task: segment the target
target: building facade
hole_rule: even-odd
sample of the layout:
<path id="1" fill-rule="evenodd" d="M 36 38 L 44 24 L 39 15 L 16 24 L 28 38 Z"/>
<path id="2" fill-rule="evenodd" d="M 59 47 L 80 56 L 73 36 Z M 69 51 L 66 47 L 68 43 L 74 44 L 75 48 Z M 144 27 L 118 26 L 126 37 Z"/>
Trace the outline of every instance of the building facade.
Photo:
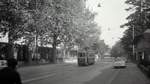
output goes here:
<path id="1" fill-rule="evenodd" d="M 146 65 L 150 64 L 150 29 L 147 29 L 143 34 L 136 37 L 135 37 L 134 41 L 135 49 L 135 59 L 138 63 L 142 63 L 142 64 Z"/>

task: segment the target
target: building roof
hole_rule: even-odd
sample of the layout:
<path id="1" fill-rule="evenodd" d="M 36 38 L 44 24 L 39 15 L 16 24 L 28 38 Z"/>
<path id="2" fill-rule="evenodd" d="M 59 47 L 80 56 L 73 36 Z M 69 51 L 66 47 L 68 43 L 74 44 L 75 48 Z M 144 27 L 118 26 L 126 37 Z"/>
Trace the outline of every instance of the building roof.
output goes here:
<path id="1" fill-rule="evenodd" d="M 146 31 L 140 35 L 136 36 L 133 41 L 133 44 L 137 44 L 140 40 L 140 39 L 144 38 L 144 34 L 150 34 L 150 29 L 146 29 L 148 30 L 144 30 Z"/>
<path id="2" fill-rule="evenodd" d="M 137 44 L 139 42 L 142 37 L 143 39 L 143 34 L 136 36 L 133 41 L 133 44 Z"/>

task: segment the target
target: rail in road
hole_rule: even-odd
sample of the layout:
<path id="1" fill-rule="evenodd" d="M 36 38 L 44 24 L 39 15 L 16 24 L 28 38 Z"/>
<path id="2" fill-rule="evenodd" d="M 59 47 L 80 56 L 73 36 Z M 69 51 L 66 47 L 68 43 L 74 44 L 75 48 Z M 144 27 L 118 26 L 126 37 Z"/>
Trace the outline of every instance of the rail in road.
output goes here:
<path id="1" fill-rule="evenodd" d="M 23 82 L 27 82 L 31 80 L 34 80 L 43 78 L 48 77 L 48 75 L 49 73 L 50 75 L 49 76 L 52 76 L 55 74 L 53 73 L 60 72 L 63 68 L 65 66 L 69 67 L 67 68 L 71 68 L 75 65 L 65 64 L 51 64 L 53 65 L 49 64 L 51 65 L 43 65 L 39 66 L 27 67 L 20 68 L 19 71 L 22 77 L 23 81 Z"/>
<path id="2" fill-rule="evenodd" d="M 58 80 L 63 80 L 64 82 L 69 81 L 71 81 L 75 79 L 79 81 L 80 78 L 81 79 L 80 82 L 84 82 L 91 79 L 97 75 L 100 74 L 100 68 L 101 70 L 109 67 L 111 66 L 105 66 L 108 64 L 104 63 L 99 63 L 92 66 L 84 67 L 80 67 L 75 64 L 65 64 L 51 65 L 53 66 L 49 65 L 35 67 L 31 67 L 22 69 L 19 69 L 20 74 L 21 73 L 23 81 L 24 84 L 36 84 L 38 80 L 39 81 L 44 81 L 45 79 L 49 79 L 49 78 L 51 79 L 46 82 L 48 83 L 43 83 L 45 84 L 49 84 L 48 82 L 50 82 L 60 79 Z M 51 83 L 54 84 L 59 84 L 57 83 Z M 85 78 L 84 81 L 83 81 L 83 78 Z M 97 70 L 97 66 L 99 66 L 98 68 Z M 59 81 L 55 81 L 57 82 Z M 65 80 L 67 81 L 64 81 Z M 75 81 L 74 82 L 75 84 Z"/>

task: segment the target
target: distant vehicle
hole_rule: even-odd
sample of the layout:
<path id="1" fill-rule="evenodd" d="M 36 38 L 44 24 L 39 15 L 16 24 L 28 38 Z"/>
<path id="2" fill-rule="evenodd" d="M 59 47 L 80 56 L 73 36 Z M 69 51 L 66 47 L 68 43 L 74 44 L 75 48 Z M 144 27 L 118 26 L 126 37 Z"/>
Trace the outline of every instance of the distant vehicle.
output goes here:
<path id="1" fill-rule="evenodd" d="M 0 60 L 0 69 L 1 69 L 7 66 L 7 65 L 6 62 L 7 64 L 6 60 Z"/>
<path id="2" fill-rule="evenodd" d="M 120 58 L 116 58 L 114 62 L 114 63 L 113 67 L 116 68 L 125 68 L 126 66 L 126 61 L 124 59 Z"/>
<path id="3" fill-rule="evenodd" d="M 95 54 L 91 52 L 86 52 L 84 51 L 80 52 L 82 51 L 78 52 L 78 65 L 80 66 L 87 65 L 91 65 L 95 63 Z"/>

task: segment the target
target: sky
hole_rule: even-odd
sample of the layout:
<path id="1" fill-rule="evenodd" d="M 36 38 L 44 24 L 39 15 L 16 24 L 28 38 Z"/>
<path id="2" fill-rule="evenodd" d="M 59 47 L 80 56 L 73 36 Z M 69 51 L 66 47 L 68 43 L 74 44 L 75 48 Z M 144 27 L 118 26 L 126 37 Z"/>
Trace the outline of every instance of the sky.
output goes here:
<path id="1" fill-rule="evenodd" d="M 120 28 L 120 24 L 121 25 L 127 22 L 126 18 L 129 14 L 125 9 L 129 7 L 124 3 L 126 1 L 124 0 L 88 0 L 86 4 L 86 5 L 92 12 L 96 12 L 98 14 L 95 18 L 95 20 L 97 23 L 101 28 L 101 33 L 102 33 L 100 37 L 100 38 L 104 40 L 104 42 L 110 46 L 111 47 L 123 36 L 123 32 L 127 29 L 125 28 Z M 100 3 L 101 7 L 96 6 Z"/>

